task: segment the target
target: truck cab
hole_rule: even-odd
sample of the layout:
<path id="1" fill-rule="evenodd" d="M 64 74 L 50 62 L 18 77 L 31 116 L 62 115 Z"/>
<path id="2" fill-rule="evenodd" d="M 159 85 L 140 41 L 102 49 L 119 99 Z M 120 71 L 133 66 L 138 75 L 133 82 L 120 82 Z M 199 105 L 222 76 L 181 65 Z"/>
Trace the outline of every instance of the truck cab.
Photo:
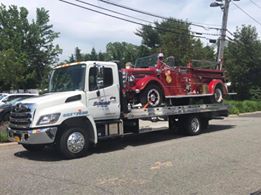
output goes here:
<path id="1" fill-rule="evenodd" d="M 61 128 L 75 127 L 80 124 L 84 127 L 91 128 L 88 142 L 97 143 L 97 133 L 95 121 L 104 120 L 115 120 L 120 118 L 120 112 L 121 108 L 120 99 L 120 93 L 119 74 L 117 64 L 112 62 L 100 62 L 88 61 L 77 63 L 67 64 L 55 67 L 51 75 L 49 85 L 49 93 L 36 98 L 30 98 L 21 102 L 14 107 L 10 116 L 9 139 L 21 143 L 27 149 L 32 150 L 40 148 L 45 144 L 50 144 L 56 142 L 56 136 Z M 85 133 L 73 135 L 76 140 L 80 139 Z"/>

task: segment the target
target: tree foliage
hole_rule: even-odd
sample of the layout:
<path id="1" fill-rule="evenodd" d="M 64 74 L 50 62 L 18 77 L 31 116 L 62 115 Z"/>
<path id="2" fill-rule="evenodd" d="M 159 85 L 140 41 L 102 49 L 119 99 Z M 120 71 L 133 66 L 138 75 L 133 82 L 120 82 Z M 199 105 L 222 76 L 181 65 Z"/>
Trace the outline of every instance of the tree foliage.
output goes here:
<path id="1" fill-rule="evenodd" d="M 214 49 L 208 46 L 204 47 L 202 43 L 199 39 L 194 38 L 190 33 L 190 24 L 180 20 L 176 20 L 171 18 L 160 23 L 155 21 L 155 29 L 151 26 L 144 26 L 135 33 L 142 38 L 142 44 L 149 48 L 150 52 L 153 53 L 163 52 L 167 56 L 175 56 L 176 62 L 183 64 L 187 63 L 190 59 L 197 59 L 214 60 Z"/>
<path id="2" fill-rule="evenodd" d="M 58 45 L 54 45 L 53 42 L 58 36 L 58 34 L 52 30 L 53 26 L 49 24 L 49 18 L 48 11 L 42 8 L 36 10 L 36 19 L 31 21 L 28 20 L 28 10 L 23 7 L 19 8 L 14 5 L 7 7 L 1 4 L 0 9 L 0 76 L 1 90 L 17 89 L 22 88 L 31 88 L 40 87 L 47 75 L 50 65 L 58 61 L 57 56 L 62 52 Z"/>
<path id="3" fill-rule="evenodd" d="M 255 27 L 249 26 L 241 26 L 243 27 L 236 29 L 238 30 L 234 33 L 235 41 L 229 43 L 225 53 L 225 69 L 228 71 L 229 77 L 232 82 L 232 86 L 238 94 L 239 99 L 248 99 L 252 97 L 256 98 L 261 99 L 261 43 L 258 38 L 258 34 Z M 258 97 L 256 95 L 259 93 Z"/>

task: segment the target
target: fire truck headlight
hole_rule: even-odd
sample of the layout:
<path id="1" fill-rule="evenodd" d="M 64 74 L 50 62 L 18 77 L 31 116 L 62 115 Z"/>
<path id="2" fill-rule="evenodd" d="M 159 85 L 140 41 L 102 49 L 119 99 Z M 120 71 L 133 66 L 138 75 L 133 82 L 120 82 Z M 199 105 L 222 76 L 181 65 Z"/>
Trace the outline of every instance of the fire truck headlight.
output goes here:
<path id="1" fill-rule="evenodd" d="M 134 82 L 135 80 L 135 76 L 132 75 L 128 77 L 129 82 Z"/>

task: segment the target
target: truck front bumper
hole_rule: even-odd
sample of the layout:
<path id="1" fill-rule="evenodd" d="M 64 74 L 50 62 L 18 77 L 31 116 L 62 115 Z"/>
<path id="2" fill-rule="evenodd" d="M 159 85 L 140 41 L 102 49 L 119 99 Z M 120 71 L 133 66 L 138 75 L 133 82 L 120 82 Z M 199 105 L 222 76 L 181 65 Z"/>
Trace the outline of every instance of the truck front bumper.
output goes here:
<path id="1" fill-rule="evenodd" d="M 28 130 L 16 130 L 9 128 L 8 129 L 8 137 L 9 141 L 14 141 L 23 144 L 49 144 L 54 142 L 58 127 L 44 127 L 42 128 L 40 128 Z"/>

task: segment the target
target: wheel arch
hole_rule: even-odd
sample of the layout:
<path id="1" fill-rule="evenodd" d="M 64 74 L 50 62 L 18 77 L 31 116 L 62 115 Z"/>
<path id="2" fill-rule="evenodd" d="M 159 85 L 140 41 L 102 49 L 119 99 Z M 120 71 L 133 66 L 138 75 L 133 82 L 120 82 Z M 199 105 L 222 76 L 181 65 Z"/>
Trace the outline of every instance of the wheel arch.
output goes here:
<path id="1" fill-rule="evenodd" d="M 152 85 L 157 85 L 161 89 L 163 93 L 163 95 L 164 99 L 167 93 L 168 95 L 167 89 L 165 88 L 163 83 L 158 79 L 154 77 L 146 77 L 146 79 L 140 80 L 140 81 L 136 83 L 137 88 L 141 90 L 144 90 L 147 86 Z"/>
<path id="2" fill-rule="evenodd" d="M 210 94 L 214 94 L 215 90 L 216 87 L 220 87 L 222 90 L 223 94 L 227 94 L 227 89 L 223 81 L 218 79 L 215 79 L 211 81 L 208 85 L 208 89 Z"/>
<path id="3" fill-rule="evenodd" d="M 60 137 L 62 133 L 64 128 L 75 127 L 81 127 L 87 130 L 88 130 L 89 137 L 89 141 L 92 143 L 96 144 L 98 142 L 97 135 L 97 131 L 96 126 L 94 121 L 91 117 L 87 117 L 83 116 L 81 117 L 75 117 L 64 120 L 66 121 L 61 122 L 63 123 L 59 126 L 57 134 L 56 139 Z"/>

